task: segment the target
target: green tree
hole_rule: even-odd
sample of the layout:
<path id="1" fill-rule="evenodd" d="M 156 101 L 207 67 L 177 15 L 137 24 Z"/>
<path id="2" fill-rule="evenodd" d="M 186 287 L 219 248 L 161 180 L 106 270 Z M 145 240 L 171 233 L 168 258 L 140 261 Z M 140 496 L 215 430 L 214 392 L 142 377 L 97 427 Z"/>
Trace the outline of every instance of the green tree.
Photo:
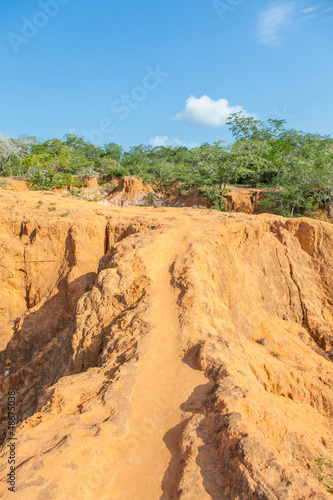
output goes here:
<path id="1" fill-rule="evenodd" d="M 116 161 L 119 162 L 122 158 L 124 154 L 124 150 L 123 150 L 122 146 L 119 145 L 113 142 L 109 143 L 104 145 L 104 153 L 106 157 Z"/>
<path id="2" fill-rule="evenodd" d="M 237 113 L 232 113 L 229 117 L 226 123 L 229 127 L 233 136 L 236 141 L 242 140 L 255 139 L 262 139 L 265 135 L 267 129 L 264 125 L 264 123 L 251 116 L 246 116 L 242 111 Z"/>
<path id="3" fill-rule="evenodd" d="M 90 143 L 86 141 L 81 137 L 75 134 L 69 133 L 64 136 L 64 141 L 67 146 L 83 154 L 92 164 L 97 163 L 100 158 L 104 155 L 104 150 L 101 148 Z"/>
<path id="4" fill-rule="evenodd" d="M 87 159 L 83 153 L 73 147 L 68 145 L 64 142 L 57 139 L 53 139 L 33 146 L 30 154 L 26 156 L 22 163 L 27 167 L 29 173 L 33 173 L 37 170 L 45 169 L 54 171 L 55 172 L 61 172 L 73 174 L 76 174 L 89 169 L 93 169 L 93 163 Z"/>
<path id="5" fill-rule="evenodd" d="M 323 137 L 316 134 L 306 134 L 294 131 L 290 131 L 282 136 L 289 146 L 285 148 L 283 157 L 284 166 L 276 177 L 273 186 L 267 193 L 262 203 L 267 210 L 280 213 L 285 216 L 304 215 L 321 206 L 327 206 L 329 217 L 333 216 L 333 140 L 328 137 Z"/>

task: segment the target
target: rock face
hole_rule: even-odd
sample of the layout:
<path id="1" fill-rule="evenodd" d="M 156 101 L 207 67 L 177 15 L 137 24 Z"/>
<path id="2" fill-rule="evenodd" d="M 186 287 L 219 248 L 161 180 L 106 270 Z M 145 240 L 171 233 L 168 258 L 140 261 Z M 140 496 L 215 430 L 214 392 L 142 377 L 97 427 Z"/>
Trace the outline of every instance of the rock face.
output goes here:
<path id="1" fill-rule="evenodd" d="M 83 183 L 86 188 L 93 188 L 98 187 L 98 182 L 96 177 L 87 177 L 83 179 Z"/>
<path id="2" fill-rule="evenodd" d="M 251 214 L 260 211 L 258 206 L 258 202 L 262 195 L 260 190 L 252 188 L 246 188 L 233 186 L 229 186 L 230 191 L 226 194 L 226 207 L 225 207 L 227 211 L 233 211 L 247 213 Z"/>
<path id="3" fill-rule="evenodd" d="M 149 194 L 153 201 L 156 196 L 152 187 L 143 183 L 141 179 L 134 177 L 127 176 L 120 179 L 117 187 L 107 198 L 108 203 L 113 206 L 125 207 L 130 206 L 144 206 L 148 204 L 147 201 Z"/>
<path id="4" fill-rule="evenodd" d="M 272 215 L 230 214 L 207 210 L 152 208 L 112 208 L 56 195 L 27 192 L 14 194 L 3 191 L 0 200 L 2 215 L 0 220 L 2 343 L 0 374 L 2 447 L 0 467 L 0 497 L 12 499 L 7 482 L 9 443 L 7 408 L 9 390 L 16 393 L 17 430 L 16 483 L 18 498 L 31 499 L 174 500 L 331 499 L 327 486 L 331 467 L 323 468 L 333 457 L 333 373 L 330 352 L 333 348 L 333 225 L 308 219 L 286 219 Z"/>
<path id="5" fill-rule="evenodd" d="M 141 179 L 134 177 L 124 177 L 119 180 L 118 186 L 111 193 L 106 196 L 107 205 L 120 207 L 137 206 L 147 206 L 151 205 L 171 207 L 185 207 L 208 208 L 212 208 L 212 201 L 202 196 L 197 188 L 191 189 L 187 195 L 182 194 L 176 186 L 165 192 L 159 187 L 148 184 L 144 184 Z M 261 195 L 260 191 L 256 189 L 246 187 L 228 186 L 228 191 L 225 198 L 225 207 L 227 211 L 250 213 L 258 213 L 258 201 Z"/>

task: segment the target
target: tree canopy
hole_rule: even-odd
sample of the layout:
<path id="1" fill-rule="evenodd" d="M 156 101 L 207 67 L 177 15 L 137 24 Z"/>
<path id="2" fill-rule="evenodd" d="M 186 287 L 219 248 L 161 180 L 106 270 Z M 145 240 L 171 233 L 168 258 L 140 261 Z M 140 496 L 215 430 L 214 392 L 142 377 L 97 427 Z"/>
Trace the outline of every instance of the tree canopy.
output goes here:
<path id="1" fill-rule="evenodd" d="M 38 187 L 50 188 L 78 183 L 81 176 L 98 175 L 105 178 L 128 175 L 135 175 L 147 182 L 153 182 L 166 188 L 175 185 L 185 193 L 196 187 L 202 195 L 212 199 L 216 208 L 222 209 L 228 184 L 248 184 L 266 189 L 263 204 L 264 209 L 288 216 L 307 214 L 316 208 L 325 205 L 333 217 L 333 138 L 286 128 L 285 120 L 269 119 L 266 123 L 242 113 L 233 113 L 227 122 L 234 139 L 230 145 L 220 141 L 189 149 L 183 146 L 154 146 L 138 145 L 126 151 L 118 144 L 111 142 L 101 147 L 93 145 L 75 134 L 67 134 L 61 139 L 53 139 L 43 142 L 33 137 L 26 136 L 16 139 L 0 132 L 0 176 L 25 175 Z"/>

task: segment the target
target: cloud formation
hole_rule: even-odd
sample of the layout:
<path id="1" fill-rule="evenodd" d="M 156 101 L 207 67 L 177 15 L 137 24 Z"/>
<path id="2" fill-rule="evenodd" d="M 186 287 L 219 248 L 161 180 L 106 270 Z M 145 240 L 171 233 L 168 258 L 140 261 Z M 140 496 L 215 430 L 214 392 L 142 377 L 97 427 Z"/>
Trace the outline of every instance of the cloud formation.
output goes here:
<path id="1" fill-rule="evenodd" d="M 185 109 L 179 113 L 172 119 L 173 121 L 184 122 L 194 125 L 217 127 L 224 125 L 228 117 L 233 113 L 242 112 L 247 116 L 249 115 L 242 106 L 230 106 L 228 100 L 223 98 L 216 100 L 211 99 L 209 96 L 205 95 L 199 98 L 192 95 L 186 100 Z"/>
<path id="2" fill-rule="evenodd" d="M 314 4 L 307 7 L 303 5 L 302 9 L 299 5 L 300 2 L 288 2 L 282 0 L 272 4 L 261 13 L 257 25 L 257 31 L 258 39 L 263 43 L 273 46 L 280 45 L 288 31 L 290 32 L 293 27 L 295 28 L 299 22 L 310 22 L 315 19 L 321 22 L 328 21 L 332 21 L 333 19 L 329 14 L 333 11 L 333 7 L 327 7 L 327 4 Z"/>
<path id="3" fill-rule="evenodd" d="M 191 149 L 199 146 L 199 144 L 192 142 L 188 142 L 184 140 L 181 140 L 175 137 L 170 138 L 167 136 L 155 136 L 157 137 L 151 139 L 150 141 L 150 145 L 154 147 L 161 146 L 183 146 L 188 148 Z"/>
<path id="4" fill-rule="evenodd" d="M 271 45 L 280 45 L 286 30 L 292 23 L 295 10 L 295 2 L 284 2 L 282 3 L 277 3 L 273 4 L 260 14 L 258 25 L 258 37 L 261 42 Z"/>
<path id="5" fill-rule="evenodd" d="M 301 13 L 307 13 L 305 14 L 311 13 L 319 9 L 321 7 L 319 6 L 313 6 L 311 7 L 306 8 L 302 10 L 301 9 Z"/>

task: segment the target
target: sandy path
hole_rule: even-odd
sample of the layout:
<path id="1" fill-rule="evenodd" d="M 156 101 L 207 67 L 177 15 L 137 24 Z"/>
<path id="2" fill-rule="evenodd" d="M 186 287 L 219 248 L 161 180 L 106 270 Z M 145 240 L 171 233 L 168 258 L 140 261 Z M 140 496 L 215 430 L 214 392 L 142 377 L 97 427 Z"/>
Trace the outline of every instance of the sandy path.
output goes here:
<path id="1" fill-rule="evenodd" d="M 173 498 L 175 487 L 172 472 L 166 474 L 172 455 L 176 453 L 178 433 L 175 427 L 192 414 L 180 410 L 181 403 L 185 403 L 196 387 L 207 384 L 207 379 L 202 372 L 192 369 L 181 360 L 181 347 L 179 335 L 179 327 L 174 292 L 171 286 L 169 269 L 175 257 L 175 253 L 179 254 L 184 248 L 187 229 L 176 228 L 158 236 L 147 251 L 146 247 L 142 257 L 152 280 L 152 305 L 148 318 L 153 326 L 146 350 L 139 363 L 137 377 L 132 396 L 132 416 L 129 421 L 127 435 L 121 439 L 124 460 L 119 463 L 119 469 L 113 471 L 114 480 L 110 486 L 113 500 L 157 500 L 161 498 L 165 500 Z"/>

